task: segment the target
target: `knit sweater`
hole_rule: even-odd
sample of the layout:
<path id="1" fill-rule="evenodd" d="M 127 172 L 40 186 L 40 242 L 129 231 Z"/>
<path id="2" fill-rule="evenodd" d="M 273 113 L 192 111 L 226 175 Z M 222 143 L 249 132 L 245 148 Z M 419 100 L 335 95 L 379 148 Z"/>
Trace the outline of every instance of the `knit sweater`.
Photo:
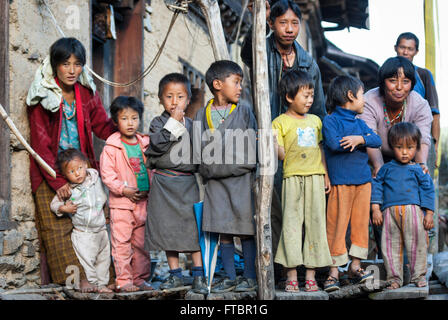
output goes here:
<path id="1" fill-rule="evenodd" d="M 429 174 L 424 174 L 422 168 L 417 164 L 402 164 L 393 160 L 382 166 L 372 184 L 372 188 L 371 203 L 380 204 L 382 211 L 392 206 L 405 205 L 416 205 L 434 211 L 435 203 L 435 194 L 433 182 Z"/>
<path id="2" fill-rule="evenodd" d="M 334 112 L 324 118 L 323 125 L 323 134 L 324 148 L 328 172 L 330 179 L 332 185 L 360 185 L 371 181 L 371 172 L 368 163 L 368 156 L 366 151 L 366 147 L 377 148 L 381 146 L 381 138 L 376 134 L 367 126 L 363 120 L 356 118 L 356 112 L 337 106 Z M 364 137 L 365 144 L 359 145 L 350 153 L 350 148 L 345 149 L 340 145 L 340 141 L 344 136 L 357 135 Z"/>

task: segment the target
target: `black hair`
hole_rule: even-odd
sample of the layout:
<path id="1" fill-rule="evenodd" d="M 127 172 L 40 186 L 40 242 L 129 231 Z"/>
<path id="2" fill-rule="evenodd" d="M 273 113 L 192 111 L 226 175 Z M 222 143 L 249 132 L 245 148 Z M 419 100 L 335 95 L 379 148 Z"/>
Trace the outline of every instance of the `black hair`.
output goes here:
<path id="1" fill-rule="evenodd" d="M 421 136 L 422 138 L 421 132 L 417 126 L 413 123 L 407 122 L 401 122 L 394 125 L 389 129 L 388 134 L 388 143 L 390 148 L 397 144 L 400 140 L 404 139 L 408 143 L 413 142 L 417 144 L 417 150 L 420 150 L 421 144 Z"/>
<path id="2" fill-rule="evenodd" d="M 171 73 L 166 75 L 159 81 L 158 97 L 161 98 L 165 87 L 168 83 L 179 83 L 184 85 L 187 92 L 188 98 L 191 98 L 192 95 L 190 82 L 188 78 L 184 75 L 180 73 Z"/>
<path id="3" fill-rule="evenodd" d="M 59 171 L 62 172 L 64 164 L 69 162 L 75 159 L 79 159 L 86 162 L 88 161 L 87 158 L 84 153 L 77 149 L 71 148 L 62 151 L 58 153 L 56 163 L 56 165 Z"/>
<path id="4" fill-rule="evenodd" d="M 416 49 L 418 52 L 419 44 L 419 40 L 415 34 L 410 32 L 404 32 L 399 35 L 396 42 L 396 46 L 398 46 L 400 43 L 402 39 L 410 40 L 414 40 L 415 42 Z"/>
<path id="5" fill-rule="evenodd" d="M 76 57 L 83 66 L 86 64 L 86 52 L 85 48 L 81 42 L 75 38 L 71 37 L 67 38 L 61 38 L 52 44 L 50 48 L 50 62 L 54 75 L 56 75 L 57 66 L 63 63 L 69 59 L 72 54 Z"/>
<path id="6" fill-rule="evenodd" d="M 378 78 L 380 94 L 384 96 L 385 79 L 398 76 L 398 70 L 402 67 L 405 77 L 411 80 L 412 85 L 410 90 L 413 90 L 416 82 L 414 65 L 407 59 L 401 56 L 398 56 L 387 59 L 380 68 L 378 72 Z"/>
<path id="7" fill-rule="evenodd" d="M 118 115 L 119 111 L 129 108 L 132 109 L 138 113 L 139 117 L 140 121 L 141 120 L 143 115 L 144 107 L 142 102 L 136 98 L 131 96 L 118 96 L 113 100 L 111 105 L 110 108 L 111 117 L 116 124 L 118 121 Z"/>
<path id="8" fill-rule="evenodd" d="M 337 106 L 342 106 L 351 101 L 347 94 L 351 91 L 355 98 L 358 98 L 357 94 L 360 89 L 364 89 L 364 85 L 359 79 L 352 76 L 346 76 L 344 75 L 335 77 L 331 82 L 327 94 L 327 104 L 329 112 L 331 112 L 335 110 Z"/>
<path id="9" fill-rule="evenodd" d="M 312 77 L 307 73 L 303 71 L 297 70 L 290 70 L 284 74 L 279 84 L 279 93 L 281 97 L 284 104 L 290 106 L 286 98 L 287 96 L 292 99 L 296 96 L 300 89 L 303 88 L 314 89 L 314 83 Z"/>
<path id="10" fill-rule="evenodd" d="M 212 63 L 206 72 L 205 76 L 207 85 L 212 93 L 216 92 L 213 86 L 213 80 L 218 80 L 225 81 L 226 78 L 234 74 L 243 77 L 243 72 L 240 66 L 236 63 L 232 61 L 228 60 L 220 60 Z"/>
<path id="11" fill-rule="evenodd" d="M 288 9 L 291 9 L 299 19 L 300 21 L 302 18 L 302 16 L 300 8 L 298 4 L 293 1 L 289 0 L 279 0 L 272 5 L 269 18 L 272 22 L 274 22 L 276 18 L 285 14 Z"/>

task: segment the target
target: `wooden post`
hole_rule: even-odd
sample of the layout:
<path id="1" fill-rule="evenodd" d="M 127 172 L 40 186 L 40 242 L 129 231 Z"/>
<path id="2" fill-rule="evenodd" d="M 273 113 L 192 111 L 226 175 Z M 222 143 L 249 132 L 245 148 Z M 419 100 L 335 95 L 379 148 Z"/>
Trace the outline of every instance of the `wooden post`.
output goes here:
<path id="1" fill-rule="evenodd" d="M 221 21 L 220 9 L 217 0 L 196 0 L 204 15 L 207 22 L 208 27 L 212 46 L 215 58 L 215 60 L 230 60 L 230 56 L 225 39 L 224 32 Z"/>
<path id="2" fill-rule="evenodd" d="M 10 219 L 11 202 L 11 178 L 10 135 L 8 128 L 5 122 L 0 120 L 0 230 L 7 230 L 11 228 L 9 217 Z M 9 104 L 9 1 L 1 1 L 0 4 L 0 104 L 4 104 L 7 108 Z"/>
<path id="3" fill-rule="evenodd" d="M 267 64 L 266 41 L 266 15 L 265 0 L 254 0 L 253 29 L 253 75 L 254 105 L 257 117 L 259 134 L 258 151 L 260 166 L 260 177 L 258 183 L 258 191 L 256 195 L 257 250 L 257 275 L 259 290 L 259 298 L 265 300 L 273 300 L 275 296 L 272 247 L 271 222 L 270 215 L 274 176 L 276 167 L 273 165 L 276 163 L 274 158 L 273 139 L 271 128 L 271 117 L 269 99 L 268 68 Z"/>

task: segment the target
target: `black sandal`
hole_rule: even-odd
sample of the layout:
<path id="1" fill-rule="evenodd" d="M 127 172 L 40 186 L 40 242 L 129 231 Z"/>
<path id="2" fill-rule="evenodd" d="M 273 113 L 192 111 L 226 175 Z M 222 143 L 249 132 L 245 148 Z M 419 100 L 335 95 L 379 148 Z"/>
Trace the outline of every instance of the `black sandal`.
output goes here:
<path id="1" fill-rule="evenodd" d="M 335 291 L 340 289 L 340 285 L 339 281 L 336 277 L 330 276 L 328 276 L 328 277 L 324 283 L 324 291 L 329 292 Z"/>
<path id="2" fill-rule="evenodd" d="M 368 279 L 373 278 L 373 272 L 367 272 L 363 269 L 362 268 L 358 268 L 356 271 L 352 271 L 351 268 L 349 272 L 349 277 L 353 282 L 355 284 L 359 283 L 363 283 Z"/>

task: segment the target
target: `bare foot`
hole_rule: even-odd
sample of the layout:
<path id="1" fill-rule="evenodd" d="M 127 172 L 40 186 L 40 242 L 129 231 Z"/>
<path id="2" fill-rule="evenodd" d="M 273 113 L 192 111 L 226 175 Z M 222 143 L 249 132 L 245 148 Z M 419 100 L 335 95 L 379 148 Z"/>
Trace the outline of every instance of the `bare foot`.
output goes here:
<path id="1" fill-rule="evenodd" d="M 422 279 L 418 281 L 414 284 L 418 287 L 426 287 L 427 285 L 427 281 L 424 279 Z"/>
<path id="2" fill-rule="evenodd" d="M 400 288 L 400 287 L 399 283 L 398 283 L 394 281 L 390 283 L 386 288 L 388 290 L 392 290 Z"/>
<path id="3" fill-rule="evenodd" d="M 106 287 L 114 291 L 116 291 L 116 287 L 115 283 L 111 283 L 113 284 L 110 284 Z"/>
<path id="4" fill-rule="evenodd" d="M 95 286 L 91 284 L 86 280 L 81 280 L 80 285 L 80 287 L 79 291 L 81 291 L 83 293 L 91 293 L 96 291 L 96 286 Z"/>
<path id="5" fill-rule="evenodd" d="M 109 288 L 105 286 L 101 286 L 97 288 L 96 292 L 99 293 L 114 293 L 112 292 L 114 291 Z"/>
<path id="6" fill-rule="evenodd" d="M 127 284 L 122 287 L 120 287 L 117 289 L 121 292 L 125 292 L 127 293 L 131 292 L 135 292 L 140 291 L 140 288 L 132 284 Z"/>

